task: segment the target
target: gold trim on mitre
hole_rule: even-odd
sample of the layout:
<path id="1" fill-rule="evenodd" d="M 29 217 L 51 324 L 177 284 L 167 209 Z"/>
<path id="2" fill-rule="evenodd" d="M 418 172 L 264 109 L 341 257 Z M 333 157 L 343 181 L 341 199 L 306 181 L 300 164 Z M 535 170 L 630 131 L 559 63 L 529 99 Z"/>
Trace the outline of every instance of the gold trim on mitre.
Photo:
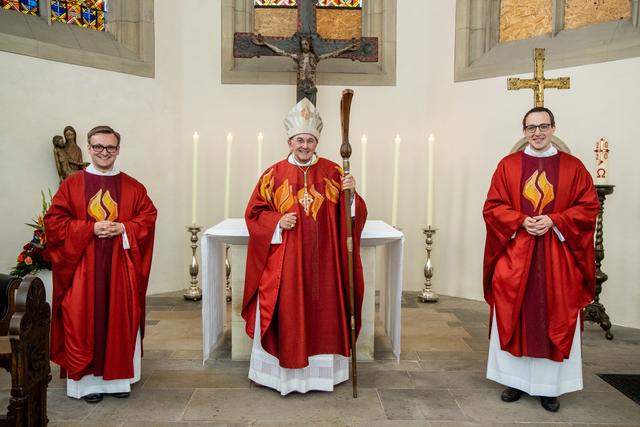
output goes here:
<path id="1" fill-rule="evenodd" d="M 296 135 L 304 133 L 313 135 L 319 141 L 321 131 L 323 127 L 322 119 L 315 107 L 307 98 L 304 98 L 294 106 L 287 114 L 284 120 L 284 123 L 287 135 L 290 138 Z"/>

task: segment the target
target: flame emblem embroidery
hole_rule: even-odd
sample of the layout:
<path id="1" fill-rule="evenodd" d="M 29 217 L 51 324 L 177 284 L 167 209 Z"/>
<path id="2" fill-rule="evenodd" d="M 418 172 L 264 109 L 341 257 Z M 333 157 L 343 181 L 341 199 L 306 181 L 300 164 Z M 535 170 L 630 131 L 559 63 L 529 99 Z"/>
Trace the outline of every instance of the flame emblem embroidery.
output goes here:
<path id="1" fill-rule="evenodd" d="M 259 193 L 263 200 L 271 204 L 273 191 L 274 183 L 274 179 L 272 175 L 273 173 L 273 167 L 268 173 L 264 174 L 260 182 Z"/>
<path id="2" fill-rule="evenodd" d="M 293 190 L 287 179 L 276 189 L 273 200 L 275 205 L 276 210 L 281 213 L 287 212 L 295 202 L 295 199 L 293 195 Z"/>
<path id="3" fill-rule="evenodd" d="M 115 221 L 118 217 L 118 204 L 111 196 L 109 190 L 103 193 L 101 188 L 89 201 L 87 210 L 89 215 L 97 221 Z"/>
<path id="4" fill-rule="evenodd" d="M 337 204 L 339 200 L 340 191 L 341 187 L 341 184 L 332 179 L 324 178 L 325 184 L 325 194 L 327 199 L 332 203 Z"/>
<path id="5" fill-rule="evenodd" d="M 541 215 L 545 207 L 555 199 L 555 194 L 553 185 L 548 180 L 544 171 L 540 172 L 537 169 L 525 182 L 523 193 L 524 198 L 532 204 L 534 214 Z"/>

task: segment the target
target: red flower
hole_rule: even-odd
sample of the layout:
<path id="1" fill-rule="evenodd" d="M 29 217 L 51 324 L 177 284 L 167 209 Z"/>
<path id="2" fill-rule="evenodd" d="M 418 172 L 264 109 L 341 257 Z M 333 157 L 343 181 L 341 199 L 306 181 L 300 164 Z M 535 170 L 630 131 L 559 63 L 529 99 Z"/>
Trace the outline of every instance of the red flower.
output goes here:
<path id="1" fill-rule="evenodd" d="M 17 262 L 20 263 L 24 262 L 25 258 L 25 253 L 23 252 L 19 254 L 17 258 Z"/>
<path id="2" fill-rule="evenodd" d="M 29 256 L 27 256 L 24 261 L 26 265 L 32 265 L 33 262 L 31 257 Z"/>

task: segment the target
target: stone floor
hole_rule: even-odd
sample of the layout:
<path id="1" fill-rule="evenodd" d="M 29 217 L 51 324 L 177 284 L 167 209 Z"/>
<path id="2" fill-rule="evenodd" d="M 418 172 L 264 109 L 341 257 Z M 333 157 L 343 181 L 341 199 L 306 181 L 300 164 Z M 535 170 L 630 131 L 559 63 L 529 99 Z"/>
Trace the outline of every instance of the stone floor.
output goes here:
<path id="1" fill-rule="evenodd" d="M 437 304 L 416 303 L 415 293 L 404 294 L 402 317 L 402 359 L 396 364 L 380 325 L 377 330 L 375 362 L 358 364 L 359 394 L 357 399 L 351 398 L 351 383 L 340 384 L 333 393 L 317 392 L 281 397 L 276 391 L 251 385 L 247 378 L 248 362 L 231 362 L 228 336 L 213 358 L 203 365 L 201 359 L 201 327 L 200 304 L 184 301 L 179 293 L 148 296 L 147 334 L 142 368 L 143 376 L 128 399 L 106 398 L 97 405 L 66 397 L 63 381 L 57 378 L 58 369 L 53 368 L 54 378 L 50 384 L 48 406 L 51 426 L 235 426 L 407 426 L 596 426 L 640 426 L 640 406 L 598 378 L 595 373 L 640 373 L 640 330 L 614 326 L 615 340 L 606 342 L 598 325 L 586 325 L 584 336 L 584 390 L 560 397 L 561 407 L 558 413 L 545 412 L 538 399 L 526 396 L 516 403 L 502 403 L 499 398 L 502 387 L 485 378 L 488 310 L 485 303 L 443 296 Z M 6 375 L 0 378 L 4 396 L 8 394 L 9 383 Z M 8 400 L 5 396 L 0 403 L 5 408 Z"/>

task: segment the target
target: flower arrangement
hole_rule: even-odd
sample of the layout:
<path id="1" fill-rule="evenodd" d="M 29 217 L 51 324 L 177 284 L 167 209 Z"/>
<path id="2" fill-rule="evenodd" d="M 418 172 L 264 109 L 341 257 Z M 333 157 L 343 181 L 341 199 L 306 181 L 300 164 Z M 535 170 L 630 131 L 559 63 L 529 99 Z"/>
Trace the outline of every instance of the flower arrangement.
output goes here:
<path id="1" fill-rule="evenodd" d="M 42 201 L 42 211 L 32 223 L 26 223 L 26 225 L 33 228 L 34 230 L 32 239 L 25 245 L 17 257 L 17 264 L 9 274 L 23 278 L 26 274 L 32 274 L 40 270 L 47 269 L 51 269 L 51 264 L 47 257 L 45 252 L 46 242 L 46 236 L 44 226 L 43 218 L 51 203 L 52 196 L 50 190 L 48 191 L 49 199 L 47 202 L 44 191 L 41 191 Z"/>

